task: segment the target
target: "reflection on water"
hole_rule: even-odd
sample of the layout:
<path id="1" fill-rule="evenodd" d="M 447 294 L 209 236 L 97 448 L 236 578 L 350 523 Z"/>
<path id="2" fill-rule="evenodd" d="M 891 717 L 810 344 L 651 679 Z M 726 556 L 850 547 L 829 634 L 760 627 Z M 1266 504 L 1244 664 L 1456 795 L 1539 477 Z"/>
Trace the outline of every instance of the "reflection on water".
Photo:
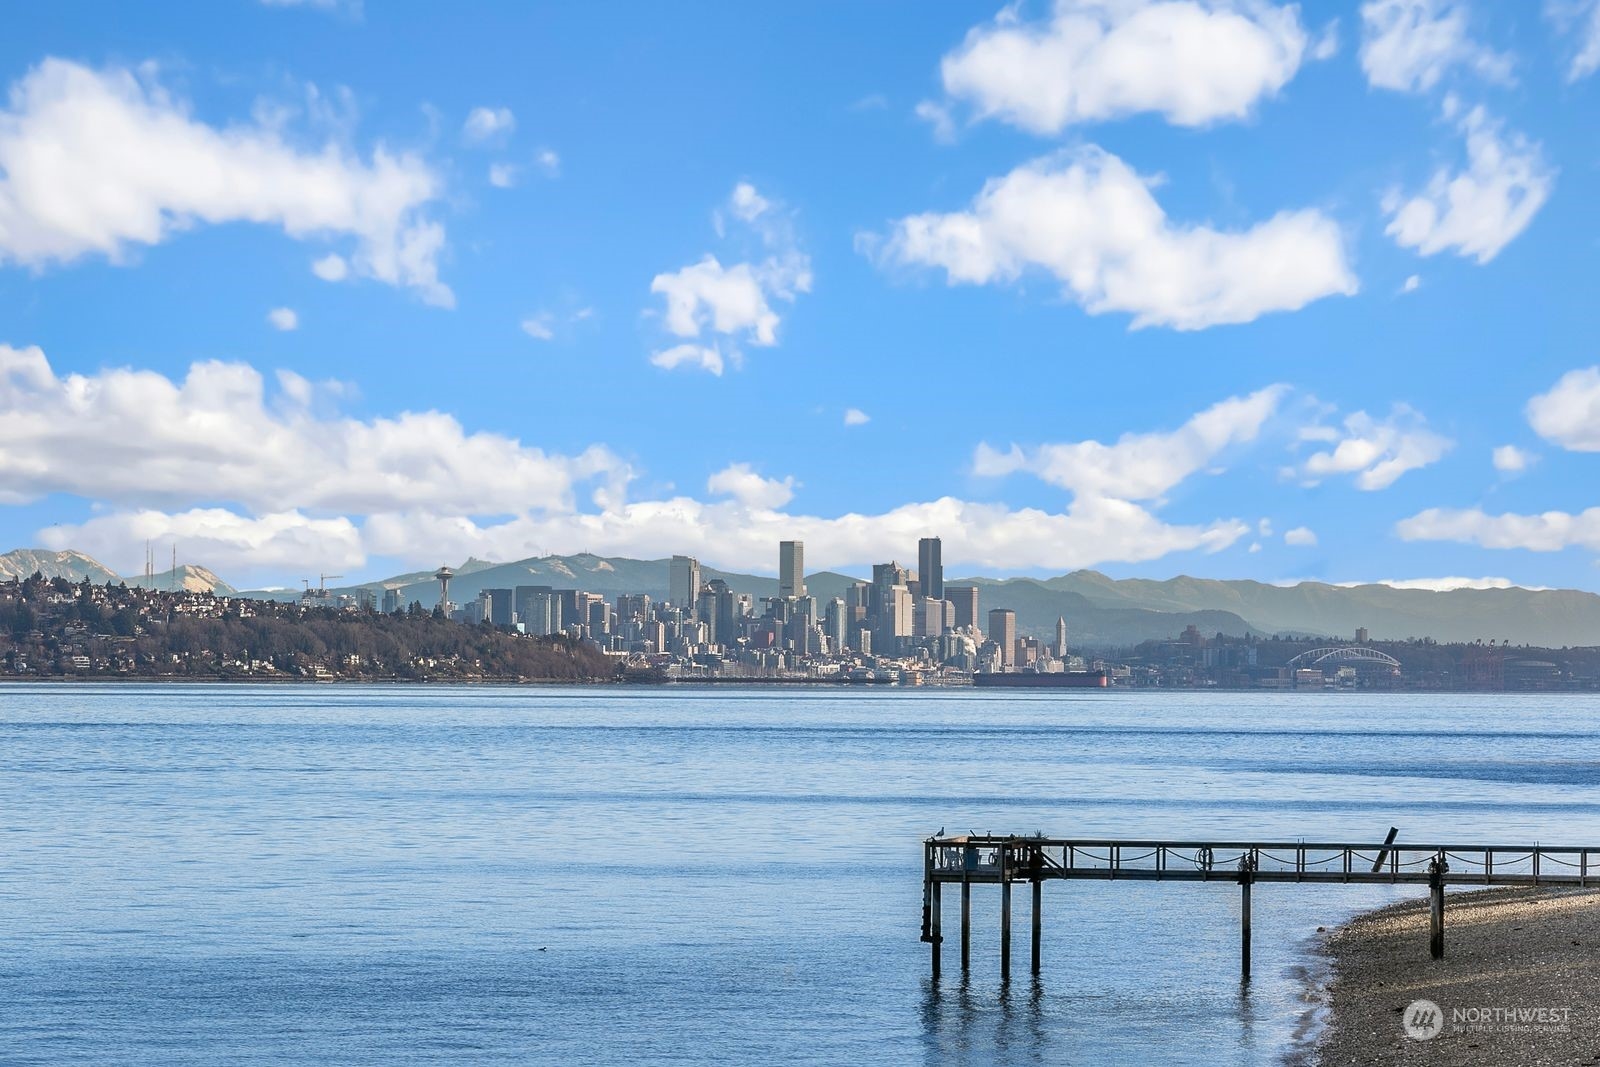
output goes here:
<path id="1" fill-rule="evenodd" d="M 1374 838 L 1395 824 L 1409 837 L 1600 841 L 1600 803 L 1581 785 L 1600 784 L 1600 700 L 1585 698 L 1209 694 L 460 689 L 385 687 L 5 686 L 0 695 L 0 1061 L 9 1064 L 277 1064 L 746 1062 L 1264 1064 L 1297 1054 L 1316 928 L 1416 889 L 1258 884 L 1254 892 L 1254 983 L 1238 986 L 1238 891 L 1225 883 L 1053 883 L 1045 887 L 1042 976 L 998 982 L 998 891 L 974 887 L 972 973 L 959 974 L 958 899 L 946 900 L 946 974 L 935 988 L 920 930 L 921 839 L 934 830 L 1138 837 Z M 1027 972 L 1027 894 L 1020 895 L 1016 970 Z"/>

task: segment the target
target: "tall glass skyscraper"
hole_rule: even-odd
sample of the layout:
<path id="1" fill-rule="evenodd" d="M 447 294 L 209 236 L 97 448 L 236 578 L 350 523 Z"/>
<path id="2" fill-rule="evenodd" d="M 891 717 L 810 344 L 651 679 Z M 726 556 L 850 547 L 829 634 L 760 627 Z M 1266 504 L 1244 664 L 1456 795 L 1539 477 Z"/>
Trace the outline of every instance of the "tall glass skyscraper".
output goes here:
<path id="1" fill-rule="evenodd" d="M 918 560 L 918 575 L 921 595 L 933 600 L 943 600 L 945 595 L 942 562 L 942 543 L 939 537 L 932 537 L 919 539 Z"/>
<path id="2" fill-rule="evenodd" d="M 779 547 L 779 596 L 785 598 L 806 596 L 806 589 L 804 579 L 804 552 L 803 541 L 781 541 Z"/>

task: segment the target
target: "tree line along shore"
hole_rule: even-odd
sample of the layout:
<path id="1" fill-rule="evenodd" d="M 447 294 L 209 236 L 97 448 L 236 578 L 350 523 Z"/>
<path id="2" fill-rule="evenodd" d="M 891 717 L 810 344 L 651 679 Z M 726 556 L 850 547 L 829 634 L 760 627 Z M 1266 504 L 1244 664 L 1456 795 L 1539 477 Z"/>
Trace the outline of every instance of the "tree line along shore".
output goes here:
<path id="1" fill-rule="evenodd" d="M 178 591 L 174 592 L 44 578 L 37 574 L 24 581 L 0 584 L 0 675 L 14 679 L 71 678 L 417 681 L 533 681 L 578 683 L 614 680 L 618 675 L 615 661 L 590 644 L 561 636 L 532 637 L 483 626 L 465 626 L 420 608 L 388 615 Z"/>

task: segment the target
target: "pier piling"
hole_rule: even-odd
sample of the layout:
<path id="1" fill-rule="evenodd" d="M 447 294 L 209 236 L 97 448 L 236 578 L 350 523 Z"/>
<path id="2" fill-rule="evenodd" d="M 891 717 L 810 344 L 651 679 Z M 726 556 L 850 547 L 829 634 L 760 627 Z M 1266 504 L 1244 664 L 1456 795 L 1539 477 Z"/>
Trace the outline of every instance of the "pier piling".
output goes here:
<path id="1" fill-rule="evenodd" d="M 1011 982 L 1011 873 L 1006 862 L 1008 850 L 1003 844 L 1000 848 L 1000 982 Z"/>
<path id="2" fill-rule="evenodd" d="M 1032 883 L 1031 924 L 1031 973 L 1036 976 L 1041 972 L 1042 900 L 1042 881 L 1035 877 Z"/>
<path id="3" fill-rule="evenodd" d="M 964 880 L 961 884 L 961 969 L 964 976 L 970 970 L 971 914 L 971 880 Z"/>
<path id="4" fill-rule="evenodd" d="M 935 982 L 939 981 L 941 967 L 942 923 L 942 883 L 935 881 L 932 886 L 931 907 L 931 943 L 932 977 Z"/>
<path id="5" fill-rule="evenodd" d="M 1429 864 L 1430 910 L 1430 954 L 1433 959 L 1442 959 L 1444 955 L 1444 875 L 1449 868 L 1442 852 Z"/>

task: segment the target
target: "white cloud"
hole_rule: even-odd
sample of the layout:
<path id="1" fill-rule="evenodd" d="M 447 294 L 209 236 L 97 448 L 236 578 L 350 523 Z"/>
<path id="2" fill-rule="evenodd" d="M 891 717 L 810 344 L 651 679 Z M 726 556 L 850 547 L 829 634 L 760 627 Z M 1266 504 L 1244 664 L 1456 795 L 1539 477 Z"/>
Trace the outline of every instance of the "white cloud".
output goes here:
<path id="1" fill-rule="evenodd" d="M 493 163 L 488 169 L 488 181 L 493 187 L 505 189 L 514 187 L 518 177 L 518 167 L 508 163 Z"/>
<path id="2" fill-rule="evenodd" d="M 1362 67 L 1372 87 L 1419 93 L 1433 88 L 1452 67 L 1462 66 L 1493 82 L 1506 83 L 1512 80 L 1512 60 L 1474 41 L 1469 34 L 1467 6 L 1450 0 L 1372 0 L 1362 5 L 1363 37 L 1360 53 Z"/>
<path id="3" fill-rule="evenodd" d="M 299 324 L 298 314 L 292 309 L 287 307 L 279 307 L 270 310 L 267 315 L 268 322 L 276 329 L 280 331 L 292 331 L 297 329 Z"/>
<path id="4" fill-rule="evenodd" d="M 1375 582 L 1343 582 L 1334 584 L 1347 588 L 1365 585 L 1382 585 L 1401 590 L 1419 590 L 1435 592 L 1447 592 L 1461 589 L 1474 590 L 1488 590 L 1517 588 L 1540 590 L 1548 588 L 1540 586 L 1521 586 L 1506 577 L 1453 577 L 1398 579 L 1385 579 Z"/>
<path id="5" fill-rule="evenodd" d="M 1521 473 L 1538 458 L 1532 453 L 1513 445 L 1505 445 L 1493 448 L 1492 459 L 1494 468 L 1503 473 Z"/>
<path id="6" fill-rule="evenodd" d="M 707 254 L 701 261 L 674 272 L 658 274 L 652 281 L 651 291 L 666 298 L 665 325 L 669 332 L 679 337 L 698 337 L 704 328 L 729 335 L 743 333 L 757 345 L 769 346 L 775 344 L 779 318 L 767 301 L 768 289 L 755 266 L 745 262 L 726 268 L 714 256 Z"/>
<path id="7" fill-rule="evenodd" d="M 1574 37 L 1577 43 L 1567 71 L 1567 81 L 1577 81 L 1594 73 L 1600 66 L 1600 0 L 1546 0 L 1545 13 L 1563 34 Z"/>
<path id="8" fill-rule="evenodd" d="M 1041 22 L 1023 22 L 1014 6 L 1006 7 L 994 22 L 971 29 L 962 45 L 942 59 L 941 74 L 946 94 L 970 104 L 978 118 L 997 118 L 1037 134 L 1056 134 L 1070 124 L 1106 120 L 1142 112 L 1157 112 L 1173 125 L 1194 126 L 1247 118 L 1260 100 L 1275 95 L 1296 73 L 1308 43 L 1296 6 L 1278 6 L 1255 0 L 1059 0 Z M 917 111 L 940 128 L 940 117 Z"/>
<path id="9" fill-rule="evenodd" d="M 1554 510 L 1534 515 L 1510 513 L 1490 515 L 1479 509 L 1427 509 L 1398 523 L 1395 531 L 1406 541 L 1450 541 L 1475 544 L 1490 549 L 1521 549 L 1550 552 L 1576 546 L 1600 552 L 1600 506 L 1574 514 Z"/>
<path id="10" fill-rule="evenodd" d="M 154 245 L 194 225 L 248 222 L 277 226 L 297 240 L 355 239 L 351 263 L 362 275 L 415 289 L 427 302 L 451 307 L 454 294 L 438 279 L 438 259 L 444 247 L 444 229 L 423 212 L 443 192 L 441 178 L 420 158 L 378 147 L 367 162 L 332 141 L 314 153 L 291 146 L 273 122 L 212 127 L 193 118 L 187 106 L 144 75 L 120 67 L 96 71 L 69 61 L 48 58 L 13 85 L 0 127 L 0 259 L 31 266 L 68 262 L 94 253 L 122 263 L 131 245 Z"/>
<path id="11" fill-rule="evenodd" d="M 914 115 L 931 126 L 935 140 L 942 144 L 952 144 L 956 139 L 956 132 L 954 120 L 947 106 L 933 101 L 923 100 L 914 107 Z"/>
<path id="12" fill-rule="evenodd" d="M 554 338 L 553 316 L 546 312 L 542 312 L 536 315 L 525 318 L 521 323 L 522 330 L 529 336 L 537 340 L 548 341 Z"/>
<path id="13" fill-rule="evenodd" d="M 1163 433 L 1125 434 L 1110 446 L 1093 440 L 1072 443 L 1046 444 L 1026 449 L 1013 444 L 1008 452 L 999 452 L 985 443 L 978 446 L 973 461 L 974 474 L 993 478 L 1017 472 L 1028 472 L 1050 484 L 1078 494 L 1127 500 L 1156 500 L 1197 472 L 1209 469 L 1229 447 L 1254 441 L 1287 392 L 1286 386 L 1274 385 L 1249 395 L 1227 399 L 1190 418 L 1179 430 Z"/>
<path id="14" fill-rule="evenodd" d="M 843 422 L 845 426 L 858 426 L 865 425 L 871 421 L 870 416 L 859 408 L 848 408 L 845 412 L 843 418 Z"/>
<path id="15" fill-rule="evenodd" d="M 1591 452 L 1600 451 L 1600 365 L 1568 372 L 1547 392 L 1533 397 L 1527 404 L 1526 413 L 1530 425 L 1543 438 L 1572 451 Z"/>
<path id="16" fill-rule="evenodd" d="M 1414 249 L 1426 257 L 1448 249 L 1486 264 L 1526 228 L 1552 192 L 1556 172 L 1545 162 L 1541 147 L 1517 133 L 1502 138 L 1501 124 L 1488 118 L 1482 106 L 1470 111 L 1459 123 L 1466 140 L 1468 166 L 1464 171 L 1437 170 L 1423 191 L 1408 198 L 1394 192 L 1385 197 L 1384 209 L 1391 219 L 1385 231 L 1400 246 Z"/>
<path id="17" fill-rule="evenodd" d="M 1333 444 L 1333 448 L 1312 453 L 1300 467 L 1300 475 L 1312 485 L 1328 475 L 1353 474 L 1357 488 L 1370 491 L 1387 488 L 1406 472 L 1427 466 L 1441 459 L 1453 446 L 1454 442 L 1428 429 L 1422 416 L 1405 405 L 1396 405 L 1388 418 L 1378 421 L 1363 411 L 1358 411 L 1343 419 L 1342 430 L 1319 425 L 1302 430 L 1301 441 L 1318 441 Z"/>
<path id="18" fill-rule="evenodd" d="M 46 544 L 86 548 L 130 570 L 142 540 L 178 541 L 184 560 L 253 573 L 277 567 L 280 581 L 310 567 L 353 568 L 375 554 L 425 566 L 466 554 L 503 559 L 582 550 L 648 557 L 666 544 L 724 565 L 769 570 L 773 540 L 804 538 L 812 558 L 843 566 L 883 559 L 934 529 L 944 538 L 946 560 L 972 566 L 1067 569 L 1107 562 L 1136 562 L 1184 551 L 1219 552 L 1251 529 L 1238 519 L 1183 526 L 1167 524 L 1137 503 L 1080 493 L 1065 513 L 943 498 L 866 514 L 819 516 L 784 512 L 795 484 L 736 465 L 713 476 L 709 489 L 727 497 L 708 502 L 686 497 L 629 502 L 632 468 L 600 444 L 572 456 L 547 453 L 498 434 L 467 431 L 451 416 L 428 412 L 362 420 L 329 413 L 343 389 L 281 371 L 275 391 L 255 369 L 239 364 L 197 363 L 180 382 L 149 371 L 117 369 L 58 376 L 39 349 L 0 348 L 0 502 L 21 503 L 59 492 L 91 501 L 94 518 L 39 533 Z"/>
<path id="19" fill-rule="evenodd" d="M 577 456 L 550 454 L 494 433 L 467 433 L 452 416 L 431 411 L 365 420 L 317 414 L 317 389 L 296 376 L 280 376 L 280 393 L 270 395 L 261 374 L 247 364 L 196 362 L 181 382 L 147 370 L 109 369 L 90 375 L 56 375 L 40 349 L 0 347 L 0 500 L 23 502 L 57 492 L 140 507 L 232 501 L 259 515 L 305 509 L 357 514 L 420 507 L 482 515 L 520 513 L 532 508 L 571 510 L 577 484 L 598 479 L 622 485 L 633 475 L 628 465 L 604 448 L 594 447 Z"/>
<path id="20" fill-rule="evenodd" d="M 712 475 L 707 481 L 707 491 L 714 495 L 732 497 L 747 508 L 762 510 L 776 509 L 790 502 L 794 495 L 795 481 L 792 476 L 781 479 L 771 479 L 761 476 L 747 463 L 735 463 Z"/>
<path id="21" fill-rule="evenodd" d="M 739 182 L 730 197 L 730 208 L 736 217 L 749 224 L 772 209 L 771 203 L 759 194 L 753 185 L 747 182 Z"/>
<path id="22" fill-rule="evenodd" d="M 773 301 L 792 302 L 798 294 L 808 292 L 812 282 L 809 257 L 797 249 L 788 218 L 749 183 L 740 182 L 731 194 L 726 208 L 736 220 L 750 227 L 768 253 L 762 260 L 725 266 L 715 255 L 707 254 L 699 262 L 654 276 L 650 291 L 663 297 L 665 305 L 663 324 L 668 333 L 680 339 L 698 339 L 708 332 L 735 343 L 741 340 L 764 348 L 776 345 L 780 317 L 773 307 Z M 727 362 L 739 367 L 742 354 L 731 344 L 725 361 L 720 343 L 706 344 L 697 342 L 680 344 L 655 353 L 650 360 L 660 367 L 696 366 L 719 375 Z M 722 228 L 721 211 L 715 216 L 719 233 Z"/>
<path id="23" fill-rule="evenodd" d="M 1401 293 L 1411 293 L 1416 291 L 1421 285 L 1421 280 L 1419 275 L 1414 274 L 1407 277 L 1403 283 L 1401 289 Z"/>
<path id="24" fill-rule="evenodd" d="M 345 280 L 349 273 L 349 264 L 343 257 L 337 254 L 330 254 L 313 262 L 312 267 L 313 273 L 324 281 L 337 282 Z"/>
<path id="25" fill-rule="evenodd" d="M 706 346 L 689 343 L 684 343 L 654 352 L 649 359 L 652 364 L 663 369 L 670 370 L 683 366 L 697 367 L 717 376 L 721 376 L 725 367 L 725 361 L 721 350 L 716 346 Z"/>
<path id="26" fill-rule="evenodd" d="M 508 107 L 492 108 L 480 106 L 471 110 L 463 126 L 463 138 L 470 143 L 477 144 L 501 140 L 515 129 L 516 121 L 514 115 Z"/>
<path id="27" fill-rule="evenodd" d="M 543 148 L 535 155 L 535 161 L 548 176 L 555 177 L 560 174 L 561 164 L 561 158 L 555 150 L 548 148 Z"/>
<path id="28" fill-rule="evenodd" d="M 1183 551 L 1217 552 L 1249 533 L 1246 524 L 1226 519 L 1203 525 L 1167 525 L 1136 504 L 1110 500 L 1079 500 L 1064 514 L 947 498 L 903 505 L 883 512 L 825 517 L 749 508 L 734 500 L 713 503 L 681 498 L 633 502 L 596 514 L 518 518 L 490 525 L 418 512 L 372 516 L 362 527 L 366 551 L 425 563 L 472 554 L 483 558 L 518 559 L 535 553 L 588 551 L 645 558 L 669 545 L 721 567 L 771 572 L 774 541 L 793 538 L 805 541 L 808 559 L 827 567 L 859 566 L 891 557 L 931 531 L 940 532 L 947 564 L 1002 569 L 1074 569 L 1111 561 L 1140 562 Z"/>
<path id="29" fill-rule="evenodd" d="M 149 542 L 176 544 L 183 560 L 203 565 L 237 580 L 238 575 L 356 568 L 367 562 L 358 527 L 347 518 L 313 518 L 296 511 L 247 517 L 222 508 L 198 508 L 173 514 L 152 510 L 141 510 L 96 516 L 82 523 L 50 526 L 39 533 L 45 544 L 58 550 L 73 548 L 99 558 L 119 559 L 127 555 L 129 545 Z"/>
<path id="30" fill-rule="evenodd" d="M 1302 526 L 1285 531 L 1284 540 L 1287 545 L 1301 547 L 1315 547 L 1318 543 L 1318 537 L 1309 527 Z"/>
<path id="31" fill-rule="evenodd" d="M 886 243 L 869 237 L 860 244 L 882 262 L 943 268 L 950 284 L 1011 282 L 1033 267 L 1047 271 L 1090 313 L 1131 312 L 1134 327 L 1159 325 L 1188 330 L 1251 321 L 1267 312 L 1293 310 L 1325 296 L 1357 291 L 1338 225 L 1317 210 L 1283 212 L 1246 230 L 1229 232 L 1202 225 L 1174 224 L 1151 194 L 1151 184 L 1116 157 L 1092 146 L 1037 159 L 987 183 L 966 212 L 917 214 L 898 221 Z"/>

